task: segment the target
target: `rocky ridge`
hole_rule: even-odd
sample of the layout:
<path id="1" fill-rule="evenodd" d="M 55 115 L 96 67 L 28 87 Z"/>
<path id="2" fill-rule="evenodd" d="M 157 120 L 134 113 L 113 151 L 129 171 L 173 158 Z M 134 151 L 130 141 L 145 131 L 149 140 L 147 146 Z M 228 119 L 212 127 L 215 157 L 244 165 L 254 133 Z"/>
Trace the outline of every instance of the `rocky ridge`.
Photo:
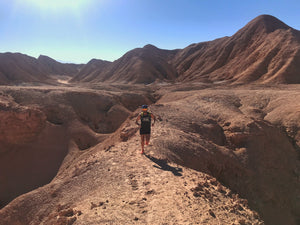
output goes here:
<path id="1" fill-rule="evenodd" d="M 258 84 L 295 84 L 300 82 L 299 68 L 300 62 L 300 32 L 290 27 L 271 15 L 261 15 L 251 21 L 231 37 L 224 37 L 211 41 L 192 44 L 183 49 L 168 50 L 160 49 L 152 45 L 147 45 L 142 48 L 135 48 L 113 62 L 93 59 L 85 65 L 65 64 L 60 63 L 46 56 L 41 56 L 37 59 L 20 54 L 4 53 L 0 54 L 0 84 L 16 84 L 32 82 L 54 84 L 51 75 L 69 75 L 68 80 L 75 83 L 82 82 L 94 82 L 145 84 L 167 82 L 171 83 L 178 82 L 191 82 L 245 84 L 251 83 Z"/>
<path id="2" fill-rule="evenodd" d="M 25 111 L 30 108 L 47 116 L 40 116 L 57 128 L 66 130 L 62 133 L 58 133 L 67 143 L 65 150 L 49 151 L 47 159 L 60 158 L 60 167 L 52 171 L 52 181 L 45 181 L 45 185 L 17 198 L 0 210 L 0 215 L 4 224 L 84 224 L 107 223 L 140 224 L 180 223 L 185 224 L 196 223 L 218 224 L 222 223 L 237 224 L 299 224 L 299 179 L 300 175 L 299 150 L 299 101 L 294 101 L 300 97 L 298 86 L 245 86 L 236 88 L 221 86 L 208 86 L 201 84 L 180 84 L 182 85 L 153 86 L 146 91 L 144 86 L 131 87 L 133 92 L 142 91 L 138 94 L 128 91 L 124 93 L 123 89 L 131 86 L 98 86 L 98 89 L 79 89 L 71 91 L 56 87 L 52 89 L 39 88 L 3 89 L 2 106 L 8 107 L 8 101 L 14 107 L 20 107 Z M 137 127 L 134 121 L 139 112 L 136 107 L 148 101 L 151 106 L 151 111 L 156 115 L 158 120 L 153 130 L 151 145 L 146 148 L 146 156 L 139 155 L 140 147 Z M 112 113 L 114 120 L 122 114 L 127 114 L 114 130 L 102 130 L 111 128 L 102 123 L 97 129 L 94 119 L 101 117 L 102 110 Z M 118 99 L 127 110 L 123 111 L 118 107 L 118 115 L 105 108 L 93 109 L 93 102 L 100 102 L 104 105 L 113 99 Z M 18 146 L 28 157 L 22 159 L 40 162 L 44 158 L 39 156 L 37 161 L 29 148 Z M 60 99 L 60 111 L 49 111 L 49 104 Z M 44 96 L 42 107 L 33 108 L 42 92 Z M 62 145 L 57 136 L 48 132 L 56 141 L 57 147 Z M 49 125 L 45 125 L 37 140 L 40 140 Z M 45 163 L 38 168 L 48 168 L 49 164 Z M 30 176 L 23 173 L 27 182 Z M 2 157 L 9 153 L 2 151 Z M 16 154 L 16 150 L 9 149 L 12 153 Z M 14 171 L 18 174 L 25 169 Z M 7 196 L 7 192 L 3 191 L 2 196 Z M 30 122 L 31 117 L 23 117 Z M 11 171 L 3 167 L 1 171 Z M 40 151 L 43 142 L 36 150 Z M 30 146 L 37 145 L 35 140 Z M 93 137 L 93 144 L 88 137 Z M 36 187 L 43 183 L 35 183 Z M 68 116 L 63 117 L 65 111 Z M 113 95 L 112 99 L 106 96 Z M 108 116 L 105 121 L 110 121 Z"/>
<path id="3" fill-rule="evenodd" d="M 76 89 L 74 88 L 66 90 L 58 87 L 46 90 L 42 87 L 28 88 L 19 89 L 14 87 L 8 87 L 1 90 L 0 95 L 0 114 L 2 119 L 0 123 L 1 136 L 0 139 L 0 163 L 1 171 L 5 171 L 0 178 L 1 185 L 0 190 L 0 206 L 2 207 L 14 198 L 19 195 L 32 190 L 51 181 L 56 174 L 63 161 L 68 154 L 75 154 L 76 150 L 83 151 L 106 139 L 109 134 L 117 130 L 130 114 L 132 109 L 145 102 L 149 104 L 152 103 L 151 93 L 142 96 L 138 93 L 128 93 L 124 92 L 116 94 L 114 92 Z"/>
<path id="4" fill-rule="evenodd" d="M 46 56 L 41 55 L 38 59 L 24 54 L 18 53 L 8 53 L 0 53 L 0 85 L 5 85 L 38 84 L 57 84 L 56 80 L 51 77 L 53 75 L 57 75 L 61 76 L 63 75 L 72 76 L 78 72 L 82 65 L 74 64 L 66 64 L 58 62 L 51 58 Z"/>
<path id="5" fill-rule="evenodd" d="M 106 82 L 141 83 L 151 83 L 159 81 L 178 82 L 184 82 L 225 83 L 243 84 L 254 83 L 262 84 L 269 83 L 300 83 L 299 69 L 300 61 L 300 32 L 290 27 L 273 16 L 265 15 L 261 15 L 251 21 L 244 27 L 231 37 L 226 37 L 210 41 L 193 44 L 183 49 L 171 50 L 163 50 L 150 45 L 135 49 L 127 53 L 119 59 L 111 63 L 109 67 L 100 65 L 97 69 L 90 69 L 86 73 L 82 73 L 76 77 L 76 81 Z"/>

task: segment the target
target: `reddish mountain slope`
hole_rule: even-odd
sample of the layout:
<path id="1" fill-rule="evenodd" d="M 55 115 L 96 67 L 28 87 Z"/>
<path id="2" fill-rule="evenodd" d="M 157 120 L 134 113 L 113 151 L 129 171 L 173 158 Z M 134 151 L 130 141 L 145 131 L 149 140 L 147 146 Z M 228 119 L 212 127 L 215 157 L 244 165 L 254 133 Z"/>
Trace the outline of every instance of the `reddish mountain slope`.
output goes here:
<path id="1" fill-rule="evenodd" d="M 27 82 L 39 82 L 43 81 L 47 78 L 47 74 L 40 66 L 38 62 L 35 58 L 23 54 L 17 53 L 0 53 L 0 84 L 7 84 Z"/>
<path id="2" fill-rule="evenodd" d="M 83 65 L 70 64 L 66 64 L 60 63 L 46 56 L 41 56 L 37 59 L 33 57 L 24 54 L 18 53 L 0 53 L 0 85 L 7 84 L 33 83 L 47 83 L 51 81 L 50 75 L 73 75 L 77 73 L 79 68 Z"/>
<path id="3" fill-rule="evenodd" d="M 177 77 L 177 73 L 173 66 L 168 62 L 177 52 L 177 50 L 169 51 L 171 50 L 163 50 L 156 47 L 152 45 L 147 45 L 142 48 L 137 48 L 132 50 L 128 52 L 123 56 L 119 59 L 115 61 L 108 66 L 102 64 L 93 70 L 94 69 L 90 68 L 95 66 L 95 64 L 87 65 L 87 73 L 81 73 L 80 71 L 81 76 L 76 76 L 76 80 L 99 82 L 103 82 L 105 81 L 110 82 L 133 83 L 151 83 L 157 80 L 173 80 Z"/>
<path id="4" fill-rule="evenodd" d="M 181 50 L 163 50 L 151 45 L 147 45 L 142 48 L 133 49 L 117 60 L 113 62 L 93 59 L 78 72 L 82 65 L 68 64 L 62 64 L 46 56 L 40 56 L 37 61 L 35 58 L 20 54 L 5 53 L 0 55 L 0 84 L 31 82 L 45 82 L 48 75 L 58 74 L 63 75 L 76 75 L 72 81 L 95 82 L 140 83 L 148 84 L 157 81 L 173 81 L 186 82 L 190 81 L 211 82 L 250 83 L 300 83 L 300 32 L 288 26 L 273 16 L 263 15 L 253 20 L 231 37 L 226 37 L 207 42 L 193 44 Z"/>
<path id="5" fill-rule="evenodd" d="M 43 70 L 47 71 L 48 74 L 63 75 L 71 75 L 71 76 L 78 73 L 78 72 L 83 65 L 83 64 L 62 63 L 61 63 L 47 56 L 41 55 L 37 59 L 39 63 L 42 66 Z"/>
<path id="6" fill-rule="evenodd" d="M 83 81 L 87 82 L 92 80 L 96 78 L 98 74 L 101 74 L 106 67 L 111 64 L 111 62 L 102 60 L 95 59 L 91 59 L 86 65 L 84 65 L 72 80 L 73 81 Z"/>
<path id="7" fill-rule="evenodd" d="M 231 82 L 242 83 L 256 82 L 259 83 L 300 83 L 300 32 L 291 28 L 274 17 L 266 15 L 262 15 L 253 20 L 231 37 L 226 37 L 209 42 L 200 43 L 191 45 L 178 53 L 174 58 L 173 62 L 179 74 L 179 81 L 187 81 L 194 80 L 214 82 L 227 80 Z"/>
<path id="8" fill-rule="evenodd" d="M 193 44 L 181 50 L 162 50 L 150 45 L 132 50 L 119 59 L 110 64 L 110 66 L 102 65 L 87 65 L 86 72 L 81 72 L 74 81 L 112 82 L 135 83 L 151 83 L 157 80 L 181 81 L 220 82 L 226 81 L 232 83 L 247 83 L 251 82 L 262 83 L 300 83 L 300 32 L 288 26 L 273 16 L 265 15 L 261 15 L 253 20 L 231 37 L 226 37 L 207 42 Z"/>

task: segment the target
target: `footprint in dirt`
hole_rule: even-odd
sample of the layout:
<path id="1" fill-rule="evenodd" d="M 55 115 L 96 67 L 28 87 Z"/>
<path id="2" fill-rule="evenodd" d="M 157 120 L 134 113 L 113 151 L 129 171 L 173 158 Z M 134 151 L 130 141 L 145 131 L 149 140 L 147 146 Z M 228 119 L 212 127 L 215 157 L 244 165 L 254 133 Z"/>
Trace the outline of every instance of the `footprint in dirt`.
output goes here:
<path id="1" fill-rule="evenodd" d="M 134 179 L 135 177 L 135 175 L 131 174 L 128 175 L 129 181 L 130 186 L 131 184 L 132 190 L 138 190 L 138 183 L 136 179 Z"/>

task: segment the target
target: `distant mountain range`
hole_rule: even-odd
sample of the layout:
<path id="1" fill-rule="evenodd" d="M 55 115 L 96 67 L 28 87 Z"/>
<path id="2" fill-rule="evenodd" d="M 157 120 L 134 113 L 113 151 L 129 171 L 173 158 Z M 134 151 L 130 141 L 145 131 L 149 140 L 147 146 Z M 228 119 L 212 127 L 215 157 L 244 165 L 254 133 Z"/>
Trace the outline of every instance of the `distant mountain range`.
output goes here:
<path id="1" fill-rule="evenodd" d="M 0 84 L 3 85 L 9 84 L 32 83 L 51 83 L 51 75 L 70 75 L 78 73 L 83 65 L 79 64 L 66 64 L 58 62 L 51 58 L 43 55 L 39 56 L 38 59 L 19 53 L 0 53 Z"/>
<path id="2" fill-rule="evenodd" d="M 193 44 L 183 49 L 169 50 L 160 49 L 152 45 L 147 45 L 142 48 L 133 49 L 114 62 L 93 59 L 85 65 L 67 64 L 60 63 L 46 56 L 41 56 L 37 59 L 18 53 L 0 53 L 0 84 L 12 84 L 26 82 L 47 82 L 50 75 L 68 75 L 73 77 L 71 82 L 107 82 L 130 83 L 142 83 L 146 84 L 163 81 L 174 82 L 197 82 L 220 83 L 224 82 L 231 83 L 257 83 L 261 84 L 268 83 L 300 83 L 300 31 L 293 29 L 276 18 L 269 15 L 261 15 L 250 22 L 231 37 L 225 37 L 211 41 Z"/>

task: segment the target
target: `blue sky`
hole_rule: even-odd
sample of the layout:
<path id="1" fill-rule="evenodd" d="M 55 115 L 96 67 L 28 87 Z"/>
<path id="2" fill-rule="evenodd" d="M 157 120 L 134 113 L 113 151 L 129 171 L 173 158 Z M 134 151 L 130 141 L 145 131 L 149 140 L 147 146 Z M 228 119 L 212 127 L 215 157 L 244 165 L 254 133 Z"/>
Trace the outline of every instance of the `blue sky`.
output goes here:
<path id="1" fill-rule="evenodd" d="M 191 44 L 232 35 L 257 16 L 263 14 L 273 15 L 295 29 L 300 30 L 300 0 L 243 0 L 127 0 L 0 0 L 0 52 L 20 52 L 35 57 L 41 54 L 46 55 L 60 61 L 80 63 L 87 63 L 90 59 L 94 58 L 112 61 L 117 59 L 128 51 L 138 47 L 142 47 L 147 44 L 152 44 L 163 49 L 170 49 L 183 48 Z"/>

